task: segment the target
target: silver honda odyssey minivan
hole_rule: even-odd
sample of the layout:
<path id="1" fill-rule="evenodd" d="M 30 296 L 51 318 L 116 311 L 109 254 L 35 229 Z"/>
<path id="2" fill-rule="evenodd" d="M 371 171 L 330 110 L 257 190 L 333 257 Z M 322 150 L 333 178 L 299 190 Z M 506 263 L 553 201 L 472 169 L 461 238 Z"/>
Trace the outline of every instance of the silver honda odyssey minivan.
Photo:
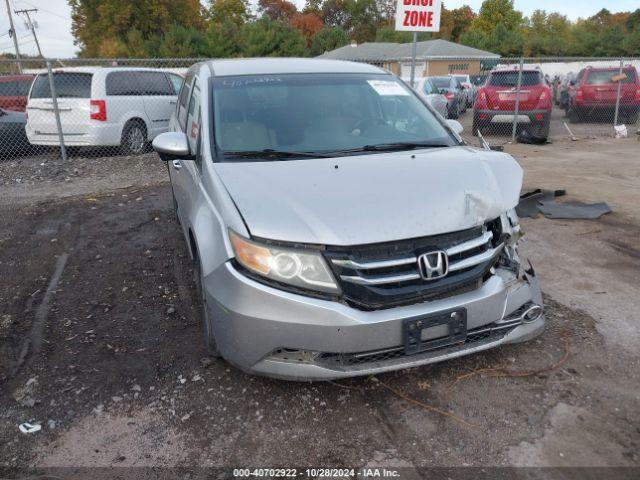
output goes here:
<path id="1" fill-rule="evenodd" d="M 323 380 L 377 373 L 422 365 L 533 338 L 544 329 L 541 293 L 533 267 L 518 256 L 517 245 L 521 232 L 516 212 L 522 181 L 522 168 L 506 153 L 471 148 L 460 139 L 461 124 L 441 118 L 398 78 L 374 65 L 314 59 L 242 59 L 199 62 L 188 70 L 168 132 L 155 137 L 154 148 L 169 165 L 175 209 L 192 258 L 202 305 L 204 339 L 209 352 L 248 372 L 287 379 Z"/>

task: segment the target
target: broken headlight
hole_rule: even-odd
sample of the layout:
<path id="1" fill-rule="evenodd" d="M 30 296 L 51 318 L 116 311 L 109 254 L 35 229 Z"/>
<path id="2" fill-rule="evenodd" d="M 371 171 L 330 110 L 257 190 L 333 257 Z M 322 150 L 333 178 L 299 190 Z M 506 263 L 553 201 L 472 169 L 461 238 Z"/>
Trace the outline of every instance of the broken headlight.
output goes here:
<path id="1" fill-rule="evenodd" d="M 251 272 L 271 280 L 303 289 L 320 291 L 330 293 L 338 293 L 339 289 L 324 259 L 320 253 L 315 251 L 293 249 L 256 242 L 245 238 L 230 230 L 229 231 L 229 238 L 238 263 Z"/>
<path id="2" fill-rule="evenodd" d="M 515 210 L 516 209 L 510 209 L 500 216 L 501 220 L 502 234 L 505 246 L 499 260 L 500 265 L 510 269 L 517 273 L 521 262 L 518 254 L 517 245 L 518 241 L 523 235 L 520 227 L 519 218 Z"/>

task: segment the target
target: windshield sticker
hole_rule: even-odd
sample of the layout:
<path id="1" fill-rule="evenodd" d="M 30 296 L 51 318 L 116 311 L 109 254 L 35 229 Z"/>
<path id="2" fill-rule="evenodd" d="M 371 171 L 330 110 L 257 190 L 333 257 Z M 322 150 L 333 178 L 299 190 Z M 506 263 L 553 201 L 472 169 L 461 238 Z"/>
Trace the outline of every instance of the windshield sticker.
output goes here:
<path id="1" fill-rule="evenodd" d="M 241 87 L 252 85 L 268 85 L 276 83 L 277 84 L 282 83 L 282 78 L 278 77 L 255 77 L 251 76 L 246 78 L 226 79 L 222 81 L 222 86 L 230 88 Z"/>
<path id="2" fill-rule="evenodd" d="M 367 83 L 381 96 L 410 96 L 409 92 L 398 83 L 394 81 L 372 80 L 368 80 Z"/>

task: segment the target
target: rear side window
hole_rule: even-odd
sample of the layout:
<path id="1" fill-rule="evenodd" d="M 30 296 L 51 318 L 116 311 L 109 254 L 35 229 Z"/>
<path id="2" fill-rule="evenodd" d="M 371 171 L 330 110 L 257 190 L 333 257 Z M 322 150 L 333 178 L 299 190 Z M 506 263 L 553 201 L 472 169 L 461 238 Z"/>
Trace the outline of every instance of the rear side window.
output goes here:
<path id="1" fill-rule="evenodd" d="M 608 70 L 589 71 L 584 84 L 607 84 L 612 83 L 612 77 L 618 75 L 619 71 L 618 69 L 612 69 Z M 632 71 L 627 69 L 622 72 L 626 77 L 622 79 L 622 83 L 635 83 L 635 79 Z"/>
<path id="2" fill-rule="evenodd" d="M 494 86 L 517 86 L 518 82 L 518 71 L 510 71 L 506 72 L 492 72 L 489 78 L 488 84 Z M 532 86 L 542 83 L 542 74 L 539 72 L 522 72 L 521 86 Z"/>
<path id="3" fill-rule="evenodd" d="M 168 75 L 174 89 L 174 94 L 177 95 L 180 91 L 182 85 L 183 79 L 180 75 L 170 73 Z"/>
<path id="4" fill-rule="evenodd" d="M 92 74 L 82 73 L 61 72 L 52 74 L 58 98 L 91 98 L 91 92 Z M 51 98 L 51 93 L 48 74 L 42 74 L 37 77 L 34 83 L 31 95 L 31 99 Z"/>
<path id="5" fill-rule="evenodd" d="M 106 92 L 107 96 L 130 96 L 141 95 L 141 91 L 138 80 L 139 72 L 131 71 L 110 72 L 106 77 Z"/>
<path id="6" fill-rule="evenodd" d="M 140 72 L 138 78 L 139 83 L 142 91 L 142 95 L 153 96 L 173 96 L 175 95 L 173 87 L 166 75 L 162 72 Z"/>

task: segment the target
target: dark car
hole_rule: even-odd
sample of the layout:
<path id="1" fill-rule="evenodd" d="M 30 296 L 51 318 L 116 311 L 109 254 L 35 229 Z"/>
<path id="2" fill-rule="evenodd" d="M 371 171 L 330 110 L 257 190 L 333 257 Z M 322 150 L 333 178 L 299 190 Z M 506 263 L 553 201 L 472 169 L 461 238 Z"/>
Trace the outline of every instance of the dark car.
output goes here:
<path id="1" fill-rule="evenodd" d="M 511 133 L 511 126 L 515 119 L 519 126 L 525 128 L 532 134 L 538 137 L 547 138 L 549 131 L 552 106 L 550 89 L 539 70 L 522 70 L 519 95 L 517 91 L 519 72 L 515 70 L 496 70 L 491 72 L 484 86 L 479 90 L 477 99 L 474 107 L 473 134 L 477 134 L 478 130 L 484 129 L 491 126 L 502 127 L 507 131 Z M 515 109 L 517 98 L 518 100 L 518 110 L 517 119 Z"/>
<path id="2" fill-rule="evenodd" d="M 26 113 L 0 109 L 0 151 L 5 152 L 10 152 L 19 153 L 31 151 L 33 148 L 28 141 L 25 131 L 26 119 Z"/>
<path id="3" fill-rule="evenodd" d="M 447 108 L 448 118 L 455 119 L 459 117 L 461 113 L 466 112 L 467 97 L 467 93 L 463 86 L 455 77 L 450 75 L 446 76 L 442 76 L 428 77 L 435 86 L 445 97 L 447 101 Z"/>
<path id="4" fill-rule="evenodd" d="M 26 108 L 27 99 L 30 87 L 35 77 L 34 75 L 9 75 L 5 76 L 0 76 L 0 107 L 7 110 L 24 112 Z"/>
<path id="5" fill-rule="evenodd" d="M 558 90 L 558 96 L 557 103 L 560 108 L 568 112 L 570 104 L 571 91 L 575 84 L 576 74 L 570 71 L 560 83 Z"/>
<path id="6" fill-rule="evenodd" d="M 617 102 L 618 89 L 620 90 L 619 107 L 619 119 L 630 124 L 635 124 L 638 120 L 640 109 L 640 81 L 637 70 L 631 66 L 626 66 L 620 74 L 620 69 L 615 67 L 605 68 L 586 67 L 580 71 L 572 86 L 567 114 L 571 122 L 581 121 L 593 118 L 601 120 L 608 120 L 613 118 Z"/>

